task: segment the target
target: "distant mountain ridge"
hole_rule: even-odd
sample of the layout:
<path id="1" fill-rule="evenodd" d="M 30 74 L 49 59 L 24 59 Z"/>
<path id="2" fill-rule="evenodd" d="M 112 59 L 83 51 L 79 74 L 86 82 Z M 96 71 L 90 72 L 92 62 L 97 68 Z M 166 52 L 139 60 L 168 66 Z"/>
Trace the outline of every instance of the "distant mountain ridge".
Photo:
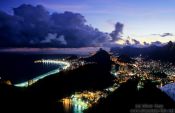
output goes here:
<path id="1" fill-rule="evenodd" d="M 161 46 L 157 46 L 153 45 L 148 47 L 143 48 L 139 48 L 131 46 L 127 46 L 122 48 L 116 47 L 112 47 L 111 50 L 112 53 L 121 55 L 123 54 L 127 54 L 128 56 L 135 57 L 141 55 L 146 58 L 151 59 L 166 61 L 175 62 L 175 43 L 174 43 L 170 41 L 167 45 Z"/>

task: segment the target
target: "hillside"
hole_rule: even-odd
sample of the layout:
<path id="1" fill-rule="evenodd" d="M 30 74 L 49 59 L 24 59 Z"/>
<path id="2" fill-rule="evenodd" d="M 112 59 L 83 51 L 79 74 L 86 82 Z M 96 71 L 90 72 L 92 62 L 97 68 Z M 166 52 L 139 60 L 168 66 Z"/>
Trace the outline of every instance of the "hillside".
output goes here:
<path id="1" fill-rule="evenodd" d="M 138 109 L 142 110 L 140 109 L 148 109 L 146 110 L 152 109 L 157 105 L 158 105 L 164 109 L 170 109 L 175 108 L 175 104 L 173 100 L 171 99 L 164 93 L 159 89 L 154 86 L 150 81 L 145 81 L 145 84 L 143 89 L 138 90 L 137 87 L 137 86 L 139 79 L 132 79 L 123 84 L 115 91 L 105 99 L 101 100 L 97 105 L 86 111 L 86 113 L 126 113 L 130 113 L 135 110 L 138 106 L 142 106 L 141 108 Z M 143 106 L 148 106 L 145 108 Z M 150 108 L 148 107 L 153 106 Z M 160 111 L 160 108 L 159 109 Z"/>

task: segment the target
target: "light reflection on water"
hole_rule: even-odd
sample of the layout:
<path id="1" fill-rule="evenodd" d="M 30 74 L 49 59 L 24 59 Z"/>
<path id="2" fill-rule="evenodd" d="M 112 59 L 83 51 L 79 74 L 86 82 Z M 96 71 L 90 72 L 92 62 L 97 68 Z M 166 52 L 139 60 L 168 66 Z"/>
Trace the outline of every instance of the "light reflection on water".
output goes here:
<path id="1" fill-rule="evenodd" d="M 61 100 L 62 105 L 65 112 L 68 113 L 84 113 L 84 111 L 92 106 L 92 105 L 97 103 L 100 98 L 106 98 L 107 94 L 101 91 L 86 91 L 86 90 L 82 92 L 76 92 L 72 95 L 70 97 L 66 97 L 62 99 Z"/>
<path id="2" fill-rule="evenodd" d="M 67 98 L 63 100 L 62 105 L 63 103 L 64 112 L 67 113 L 83 113 L 84 110 L 88 108 L 86 107 L 84 107 L 84 106 L 73 103 L 71 99 Z"/>
<path id="3" fill-rule="evenodd" d="M 64 111 L 67 113 L 69 113 L 71 110 L 72 106 L 71 99 L 64 99 L 63 102 Z"/>
<path id="4" fill-rule="evenodd" d="M 73 112 L 76 113 L 84 113 L 82 112 L 86 109 L 82 106 L 80 105 L 75 105 L 77 104 L 73 105 Z"/>

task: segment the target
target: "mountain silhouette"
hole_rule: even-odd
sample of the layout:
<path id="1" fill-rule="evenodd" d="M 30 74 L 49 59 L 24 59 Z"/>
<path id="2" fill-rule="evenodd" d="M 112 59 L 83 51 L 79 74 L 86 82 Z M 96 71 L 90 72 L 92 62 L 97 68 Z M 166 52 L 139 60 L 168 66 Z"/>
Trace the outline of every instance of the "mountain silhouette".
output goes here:
<path id="1" fill-rule="evenodd" d="M 98 104 L 86 111 L 86 113 L 130 113 L 136 109 L 137 109 L 137 105 L 142 106 L 142 108 L 139 109 L 147 109 L 148 111 L 148 108 L 143 108 L 144 105 L 145 106 L 153 106 L 149 109 L 153 109 L 156 106 L 161 106 L 162 109 L 170 109 L 175 108 L 175 104 L 173 100 L 163 92 L 159 89 L 154 86 L 154 84 L 152 84 L 150 80 L 146 80 L 144 83 L 144 87 L 142 89 L 138 89 L 137 87 L 139 80 L 139 79 L 135 78 L 137 79 L 131 79 L 126 82 L 127 83 L 122 84 L 119 88 L 106 98 L 105 99 L 101 99 Z"/>
<path id="2" fill-rule="evenodd" d="M 163 46 L 160 46 L 152 45 L 148 47 L 140 48 L 131 46 L 127 46 L 122 48 L 116 47 L 112 47 L 111 50 L 112 53 L 120 55 L 126 54 L 131 57 L 134 57 L 142 55 L 142 57 L 146 58 L 147 59 L 159 60 L 163 61 L 167 61 L 175 63 L 175 45 L 174 43 L 170 41 L 170 42 Z"/>

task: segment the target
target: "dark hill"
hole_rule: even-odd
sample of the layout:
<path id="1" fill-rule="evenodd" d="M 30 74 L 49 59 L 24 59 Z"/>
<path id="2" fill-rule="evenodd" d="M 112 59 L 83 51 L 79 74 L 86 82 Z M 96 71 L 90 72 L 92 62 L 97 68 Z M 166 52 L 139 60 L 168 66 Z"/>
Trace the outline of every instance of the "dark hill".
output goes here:
<path id="1" fill-rule="evenodd" d="M 127 55 L 127 54 L 123 54 L 119 56 L 118 59 L 120 61 L 126 63 L 133 63 L 134 61 L 135 60 L 131 59 L 132 58 Z"/>
<path id="2" fill-rule="evenodd" d="M 68 57 L 67 56 L 66 60 L 73 60 L 78 59 L 78 56 L 76 55 L 72 55 Z"/>
<path id="3" fill-rule="evenodd" d="M 97 53 L 92 56 L 88 58 L 86 58 L 83 60 L 91 62 L 95 62 L 99 64 L 108 65 L 111 63 L 110 56 L 111 55 L 107 54 L 109 53 L 104 50 L 103 49 L 99 49 L 99 51 L 95 52 Z"/>
<path id="4" fill-rule="evenodd" d="M 98 64 L 90 64 L 81 67 L 77 69 L 68 71 L 61 72 L 58 74 L 53 75 L 45 78 L 39 81 L 30 87 L 26 89 L 21 91 L 22 92 L 16 91 L 19 89 L 13 88 L 15 90 L 11 90 L 11 88 L 2 87 L 0 93 L 4 93 L 4 95 L 1 101 L 0 102 L 1 106 L 6 112 L 7 113 L 12 111 L 13 112 L 18 112 L 24 111 L 21 109 L 23 109 L 28 112 L 36 112 L 53 113 L 57 112 L 58 113 L 62 113 L 62 111 L 59 111 L 58 106 L 58 100 L 66 96 L 69 96 L 76 91 L 91 90 L 103 89 L 113 84 L 113 76 L 110 75 L 109 71 L 108 71 L 102 66 Z M 9 103 L 11 104 L 4 104 L 4 102 Z M 12 108 L 17 108 L 13 110 L 12 109 Z M 13 96 L 16 95 L 18 96 Z"/>
<path id="5" fill-rule="evenodd" d="M 170 109 L 175 108 L 175 102 L 171 99 L 164 93 L 159 89 L 158 89 L 149 81 L 145 81 L 145 85 L 143 89 L 138 90 L 137 88 L 138 80 L 136 79 L 132 80 L 129 80 L 125 83 L 122 85 L 115 91 L 105 99 L 101 100 L 97 105 L 86 111 L 86 113 L 131 113 L 130 110 L 135 108 L 136 105 L 142 105 L 142 106 L 146 104 L 149 105 L 163 105 L 165 109 L 172 108 Z M 135 113 L 134 111 L 133 113 Z M 138 113 L 140 113 L 139 111 Z"/>

